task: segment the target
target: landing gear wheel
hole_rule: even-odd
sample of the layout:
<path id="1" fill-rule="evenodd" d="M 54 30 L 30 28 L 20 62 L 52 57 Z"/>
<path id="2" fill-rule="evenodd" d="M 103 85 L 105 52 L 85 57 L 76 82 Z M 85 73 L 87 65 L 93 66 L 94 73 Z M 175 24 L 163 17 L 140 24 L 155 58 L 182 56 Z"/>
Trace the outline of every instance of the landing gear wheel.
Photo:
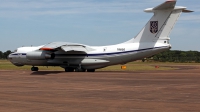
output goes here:
<path id="1" fill-rule="evenodd" d="M 87 72 L 95 72 L 95 69 L 87 69 Z"/>
<path id="2" fill-rule="evenodd" d="M 40 69 L 37 67 L 33 67 L 32 66 L 31 71 L 38 71 Z"/>
<path id="3" fill-rule="evenodd" d="M 74 68 L 65 68 L 65 72 L 74 72 Z"/>
<path id="4" fill-rule="evenodd" d="M 86 72 L 86 69 L 82 69 L 82 72 Z"/>
<path id="5" fill-rule="evenodd" d="M 75 72 L 86 72 L 86 69 L 81 68 L 77 68 L 76 67 Z"/>

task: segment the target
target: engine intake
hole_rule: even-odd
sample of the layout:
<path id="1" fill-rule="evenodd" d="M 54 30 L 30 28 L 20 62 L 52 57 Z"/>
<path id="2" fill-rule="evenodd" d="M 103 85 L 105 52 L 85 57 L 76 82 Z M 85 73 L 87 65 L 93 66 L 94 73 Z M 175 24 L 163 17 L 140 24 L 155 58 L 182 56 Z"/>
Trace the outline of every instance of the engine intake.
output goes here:
<path id="1" fill-rule="evenodd" d="M 34 60 L 39 60 L 50 59 L 54 59 L 55 58 L 55 54 L 50 52 L 42 51 L 35 51 L 31 52 L 28 52 L 26 55 L 27 59 Z"/>

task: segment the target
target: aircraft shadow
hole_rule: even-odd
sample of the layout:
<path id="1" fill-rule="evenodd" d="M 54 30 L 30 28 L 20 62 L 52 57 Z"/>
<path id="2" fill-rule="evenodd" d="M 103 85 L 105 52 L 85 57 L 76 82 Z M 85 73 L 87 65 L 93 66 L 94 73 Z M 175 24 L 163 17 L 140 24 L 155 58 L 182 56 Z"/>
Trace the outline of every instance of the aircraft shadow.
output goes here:
<path id="1" fill-rule="evenodd" d="M 34 72 L 29 75 L 49 75 L 54 74 L 55 75 L 56 74 L 63 73 L 63 71 L 36 71 L 38 72 Z"/>

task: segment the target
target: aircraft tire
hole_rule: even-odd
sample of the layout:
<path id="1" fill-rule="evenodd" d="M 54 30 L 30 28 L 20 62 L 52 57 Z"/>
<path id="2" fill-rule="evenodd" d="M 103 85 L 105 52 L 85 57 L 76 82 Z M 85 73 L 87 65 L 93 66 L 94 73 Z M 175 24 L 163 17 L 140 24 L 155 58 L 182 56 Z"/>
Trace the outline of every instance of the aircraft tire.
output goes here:
<path id="1" fill-rule="evenodd" d="M 74 68 L 65 68 L 65 72 L 74 72 Z"/>
<path id="2" fill-rule="evenodd" d="M 40 69 L 37 67 L 33 67 L 32 66 L 31 71 L 38 71 Z"/>
<path id="3" fill-rule="evenodd" d="M 87 72 L 95 72 L 95 69 L 87 69 Z"/>
<path id="4" fill-rule="evenodd" d="M 75 72 L 86 72 L 86 69 L 81 68 L 77 68 L 76 67 Z"/>

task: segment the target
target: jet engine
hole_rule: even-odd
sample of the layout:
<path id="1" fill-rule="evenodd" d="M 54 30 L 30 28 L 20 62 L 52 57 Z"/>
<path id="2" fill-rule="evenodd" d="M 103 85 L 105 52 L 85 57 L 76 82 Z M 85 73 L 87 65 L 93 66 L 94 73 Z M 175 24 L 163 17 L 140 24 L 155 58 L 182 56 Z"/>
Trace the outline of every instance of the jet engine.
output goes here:
<path id="1" fill-rule="evenodd" d="M 39 60 L 50 59 L 54 59 L 55 58 L 55 54 L 51 52 L 41 51 L 35 51 L 31 52 L 28 52 L 26 55 L 27 59 L 34 60 Z"/>

